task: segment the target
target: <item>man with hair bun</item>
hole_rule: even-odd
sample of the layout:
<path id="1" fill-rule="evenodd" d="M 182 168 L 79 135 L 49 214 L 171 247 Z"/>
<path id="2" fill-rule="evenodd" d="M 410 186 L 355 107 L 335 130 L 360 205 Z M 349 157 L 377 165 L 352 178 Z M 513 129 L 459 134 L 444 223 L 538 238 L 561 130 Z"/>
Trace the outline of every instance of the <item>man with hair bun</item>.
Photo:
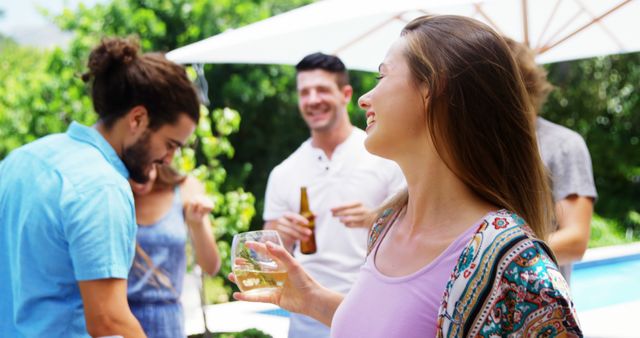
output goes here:
<path id="1" fill-rule="evenodd" d="M 128 275 L 134 255 L 136 227 L 134 203 L 128 179 L 141 183 L 147 182 L 150 171 L 155 163 L 169 164 L 177 148 L 182 146 L 195 129 L 199 116 L 199 104 L 196 93 L 183 68 L 167 60 L 160 54 L 141 54 L 136 39 L 109 38 L 103 40 L 89 55 L 88 72 L 82 77 L 90 85 L 93 104 L 99 120 L 92 128 L 73 121 L 66 133 L 50 135 L 14 150 L 0 164 L 0 337 L 72 337 L 105 336 L 145 337 L 141 327 L 129 309 L 126 292 Z"/>

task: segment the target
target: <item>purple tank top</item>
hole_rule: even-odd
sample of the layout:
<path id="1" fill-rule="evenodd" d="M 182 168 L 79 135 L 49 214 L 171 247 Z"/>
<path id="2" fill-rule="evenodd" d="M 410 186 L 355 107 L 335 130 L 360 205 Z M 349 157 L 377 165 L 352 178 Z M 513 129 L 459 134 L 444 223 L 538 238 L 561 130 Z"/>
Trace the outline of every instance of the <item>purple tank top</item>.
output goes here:
<path id="1" fill-rule="evenodd" d="M 474 225 L 453 241 L 443 253 L 430 263 L 412 274 L 400 277 L 385 276 L 376 268 L 374 260 L 377 247 L 369 254 L 356 281 L 334 315 L 331 328 L 331 337 L 336 338 L 358 337 L 379 338 L 397 337 L 414 338 L 435 337 L 437 325 L 437 316 L 447 282 L 462 251 L 478 228 Z"/>

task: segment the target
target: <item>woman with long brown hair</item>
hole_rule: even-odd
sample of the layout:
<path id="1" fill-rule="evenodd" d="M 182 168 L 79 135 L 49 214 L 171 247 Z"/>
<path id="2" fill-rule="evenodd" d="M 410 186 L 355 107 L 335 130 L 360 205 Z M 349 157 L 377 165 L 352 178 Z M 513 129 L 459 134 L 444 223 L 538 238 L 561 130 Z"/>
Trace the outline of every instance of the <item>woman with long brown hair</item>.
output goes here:
<path id="1" fill-rule="evenodd" d="M 366 111 L 368 136 L 365 144 L 368 151 L 399 163 L 409 187 L 382 207 L 380 215 L 370 231 L 369 252 L 358 280 L 346 296 L 334 293 L 316 284 L 283 249 L 269 244 L 265 249 L 289 270 L 289 277 L 282 290 L 262 297 L 236 293 L 236 299 L 271 302 L 292 311 L 305 313 L 331 326 L 333 337 L 477 337 L 549 335 L 581 336 L 566 283 L 558 271 L 551 252 L 544 243 L 553 216 L 547 181 L 537 148 L 534 127 L 527 115 L 530 109 L 520 77 L 504 40 L 489 27 L 472 19 L 454 16 L 423 16 L 407 24 L 398 40 L 392 45 L 379 69 L 379 81 L 375 88 L 360 98 L 359 104 Z"/>
<path id="2" fill-rule="evenodd" d="M 214 274 L 220 269 L 220 257 L 209 219 L 212 203 L 205 195 L 204 185 L 192 177 L 183 175 L 168 165 L 156 165 L 150 173 L 149 181 L 143 184 L 130 181 L 135 201 L 136 220 L 138 224 L 138 231 L 136 235 L 136 253 L 128 281 L 128 300 L 132 311 L 141 324 L 147 336 L 151 338 L 165 338 L 185 337 L 183 312 L 180 302 L 183 281 L 186 270 L 186 255 L 185 248 L 188 235 L 190 236 L 197 263 L 205 273 Z"/>
<path id="3" fill-rule="evenodd" d="M 547 79 L 547 71 L 535 62 L 535 53 L 529 47 L 510 38 L 504 37 L 521 74 L 530 101 L 533 107 L 531 117 L 536 127 L 536 134 L 541 158 L 550 175 L 553 199 L 555 203 L 556 218 L 555 229 L 551 233 L 547 242 L 556 255 L 560 270 L 569 283 L 572 269 L 572 263 L 581 259 L 587 249 L 590 235 L 590 227 L 597 193 L 593 175 L 592 163 L 588 147 L 581 135 L 571 129 L 552 122 L 538 115 L 548 96 L 554 87 Z"/>

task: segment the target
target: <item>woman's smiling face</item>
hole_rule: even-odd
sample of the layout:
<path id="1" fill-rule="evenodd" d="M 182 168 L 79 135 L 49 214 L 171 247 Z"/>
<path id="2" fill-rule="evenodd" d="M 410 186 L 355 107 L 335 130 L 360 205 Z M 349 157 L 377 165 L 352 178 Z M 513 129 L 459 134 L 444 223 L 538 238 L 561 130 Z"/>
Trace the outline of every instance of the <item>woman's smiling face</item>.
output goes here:
<path id="1" fill-rule="evenodd" d="M 379 69 L 379 82 L 372 90 L 362 96 L 358 101 L 361 108 L 365 110 L 367 118 L 367 129 L 368 136 L 364 144 L 368 151 L 382 157 L 393 159 L 405 152 L 406 147 L 417 140 L 422 139 L 426 133 L 425 104 L 426 89 L 421 89 L 422 86 L 416 84 L 408 65 L 404 52 L 407 47 L 405 39 L 401 37 L 392 45 Z"/>

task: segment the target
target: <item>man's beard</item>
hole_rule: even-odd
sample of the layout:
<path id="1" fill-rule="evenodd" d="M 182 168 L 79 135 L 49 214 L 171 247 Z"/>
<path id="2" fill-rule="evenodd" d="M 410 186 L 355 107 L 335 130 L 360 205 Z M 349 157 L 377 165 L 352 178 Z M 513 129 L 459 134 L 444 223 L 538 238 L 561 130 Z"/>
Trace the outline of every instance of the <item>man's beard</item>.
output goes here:
<path id="1" fill-rule="evenodd" d="M 139 140 L 129 147 L 125 148 L 122 153 L 122 160 L 129 172 L 130 179 L 138 183 L 143 184 L 149 180 L 149 170 L 152 163 L 149 152 L 150 150 L 150 139 L 151 133 L 150 131 L 146 131 Z"/>

